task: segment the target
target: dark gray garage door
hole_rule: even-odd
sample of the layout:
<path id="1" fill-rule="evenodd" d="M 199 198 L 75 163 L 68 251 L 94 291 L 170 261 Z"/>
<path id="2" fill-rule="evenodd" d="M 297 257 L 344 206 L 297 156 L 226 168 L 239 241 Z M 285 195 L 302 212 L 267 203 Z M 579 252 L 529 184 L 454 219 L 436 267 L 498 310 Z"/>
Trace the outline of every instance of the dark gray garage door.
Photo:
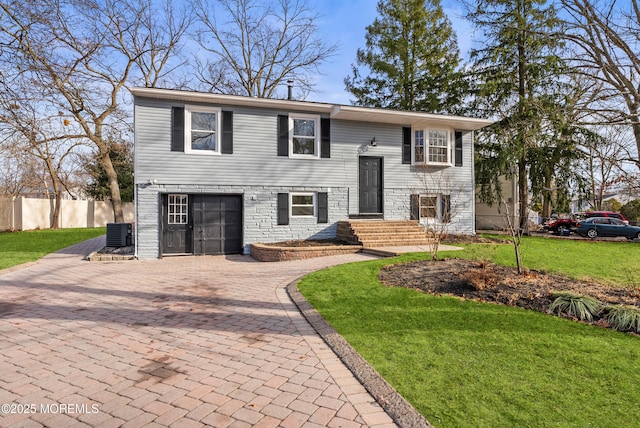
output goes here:
<path id="1" fill-rule="evenodd" d="M 194 195 L 192 204 L 193 210 L 193 225 L 194 253 L 211 255 L 220 254 L 236 254 L 242 252 L 242 196 L 212 195 Z"/>
<path id="2" fill-rule="evenodd" d="M 163 200 L 163 254 L 196 254 L 201 255 L 236 254 L 242 252 L 242 196 L 236 195 L 164 195 Z"/>

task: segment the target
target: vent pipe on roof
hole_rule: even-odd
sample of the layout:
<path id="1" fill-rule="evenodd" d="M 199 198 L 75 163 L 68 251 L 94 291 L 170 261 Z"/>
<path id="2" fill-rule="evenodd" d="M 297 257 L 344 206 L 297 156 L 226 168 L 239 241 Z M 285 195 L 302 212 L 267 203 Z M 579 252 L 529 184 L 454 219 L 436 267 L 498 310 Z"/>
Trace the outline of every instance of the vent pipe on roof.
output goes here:
<path id="1" fill-rule="evenodd" d="M 289 79 L 291 80 L 287 80 L 288 92 L 287 100 L 292 100 L 293 98 L 293 80 Z"/>

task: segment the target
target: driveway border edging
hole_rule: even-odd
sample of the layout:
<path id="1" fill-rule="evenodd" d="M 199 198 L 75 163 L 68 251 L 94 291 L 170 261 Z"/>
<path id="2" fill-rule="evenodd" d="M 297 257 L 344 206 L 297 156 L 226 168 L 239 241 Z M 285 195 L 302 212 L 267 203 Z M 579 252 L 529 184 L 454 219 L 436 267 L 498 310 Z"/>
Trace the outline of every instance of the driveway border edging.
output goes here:
<path id="1" fill-rule="evenodd" d="M 310 304 L 298 289 L 297 285 L 301 277 L 286 285 L 286 290 L 292 300 L 309 323 L 378 403 L 399 427 L 417 427 L 434 428 L 431 424 L 374 369 Z"/>

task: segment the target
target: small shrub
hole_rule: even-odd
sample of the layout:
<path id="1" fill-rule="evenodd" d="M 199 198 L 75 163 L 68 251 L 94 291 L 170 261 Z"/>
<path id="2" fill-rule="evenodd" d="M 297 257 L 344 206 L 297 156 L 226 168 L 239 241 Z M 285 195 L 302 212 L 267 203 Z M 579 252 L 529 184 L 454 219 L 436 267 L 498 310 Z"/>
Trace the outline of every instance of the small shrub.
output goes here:
<path id="1" fill-rule="evenodd" d="M 626 332 L 631 331 L 636 333 L 640 333 L 640 308 L 635 306 L 621 305 L 614 305 L 608 306 L 604 309 L 605 314 L 604 317 L 611 327 L 619 331 Z"/>
<path id="2" fill-rule="evenodd" d="M 495 287 L 497 285 L 499 278 L 495 273 L 485 267 L 484 268 L 470 269 L 462 275 L 462 279 L 466 281 L 475 289 L 480 291 L 486 289 Z"/>
<path id="3" fill-rule="evenodd" d="M 549 306 L 549 310 L 557 314 L 564 313 L 568 315 L 576 317 L 580 320 L 589 321 L 593 321 L 594 317 L 597 317 L 602 308 L 602 303 L 593 297 L 568 293 L 556 293 L 552 296 L 556 298 L 553 303 Z"/>
<path id="4" fill-rule="evenodd" d="M 480 269 L 485 269 L 488 267 L 489 263 L 490 262 L 486 259 L 482 259 L 478 261 L 476 267 Z"/>

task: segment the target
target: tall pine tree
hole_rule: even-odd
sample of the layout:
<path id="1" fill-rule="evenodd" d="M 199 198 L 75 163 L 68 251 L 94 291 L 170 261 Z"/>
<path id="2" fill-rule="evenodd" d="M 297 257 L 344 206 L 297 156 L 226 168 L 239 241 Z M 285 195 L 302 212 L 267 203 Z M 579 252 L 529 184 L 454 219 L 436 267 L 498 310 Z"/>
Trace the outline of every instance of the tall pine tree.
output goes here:
<path id="1" fill-rule="evenodd" d="M 379 16 L 366 30 L 366 48 L 357 50 L 357 65 L 353 65 L 353 74 L 345 79 L 346 89 L 355 97 L 354 104 L 363 106 L 438 113 L 459 111 L 464 91 L 462 76 L 459 69 L 460 61 L 456 37 L 450 22 L 445 15 L 438 0 L 379 0 L 377 7 Z"/>
<path id="2" fill-rule="evenodd" d="M 499 201 L 500 189 L 499 176 L 518 177 L 519 228 L 526 233 L 531 189 L 536 197 L 549 196 L 550 186 L 554 185 L 554 178 L 564 179 L 569 168 L 572 142 L 572 91 L 562 78 L 565 68 L 559 54 L 561 46 L 560 23 L 555 8 L 547 5 L 545 0 L 478 0 L 468 17 L 476 26 L 484 31 L 483 47 L 472 51 L 473 70 L 472 74 L 477 86 L 474 108 L 477 114 L 497 119 L 496 123 L 479 134 L 477 141 L 476 183 L 479 187 L 481 200 L 491 203 Z"/>

